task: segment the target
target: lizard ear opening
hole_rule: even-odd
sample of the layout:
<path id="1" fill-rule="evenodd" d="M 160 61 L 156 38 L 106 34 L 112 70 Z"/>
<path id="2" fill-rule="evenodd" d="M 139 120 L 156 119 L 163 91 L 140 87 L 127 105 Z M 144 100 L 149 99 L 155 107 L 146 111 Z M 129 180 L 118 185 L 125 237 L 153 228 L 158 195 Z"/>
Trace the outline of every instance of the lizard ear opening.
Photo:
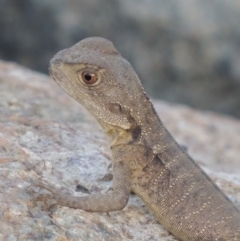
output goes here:
<path id="1" fill-rule="evenodd" d="M 121 114 L 122 112 L 122 108 L 120 104 L 116 103 L 110 103 L 108 108 L 110 111 L 111 112 L 115 114 Z"/>
<path id="2" fill-rule="evenodd" d="M 77 73 L 79 81 L 80 81 L 80 83 L 86 86 L 94 86 L 98 85 L 101 81 L 101 77 L 97 71 L 93 69 L 84 69 L 82 70 Z"/>

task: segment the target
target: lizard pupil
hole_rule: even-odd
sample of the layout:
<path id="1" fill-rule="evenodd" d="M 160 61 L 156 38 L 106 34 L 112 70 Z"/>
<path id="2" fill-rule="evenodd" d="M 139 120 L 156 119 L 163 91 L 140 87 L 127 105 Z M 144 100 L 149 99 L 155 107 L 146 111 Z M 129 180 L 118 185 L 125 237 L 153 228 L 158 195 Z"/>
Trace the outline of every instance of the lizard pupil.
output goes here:
<path id="1" fill-rule="evenodd" d="M 92 77 L 92 75 L 88 73 L 84 73 L 86 74 L 84 76 L 86 81 L 91 81 Z"/>

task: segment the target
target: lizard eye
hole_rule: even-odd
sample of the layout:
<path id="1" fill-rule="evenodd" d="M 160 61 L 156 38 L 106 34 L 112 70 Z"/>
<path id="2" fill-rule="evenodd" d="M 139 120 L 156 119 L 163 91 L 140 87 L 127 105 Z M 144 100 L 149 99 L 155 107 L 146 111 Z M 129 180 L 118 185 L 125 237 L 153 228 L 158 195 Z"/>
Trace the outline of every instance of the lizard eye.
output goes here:
<path id="1" fill-rule="evenodd" d="M 98 78 L 97 74 L 89 72 L 82 72 L 81 75 L 83 82 L 88 85 L 92 85 L 97 82 Z"/>
<path id="2" fill-rule="evenodd" d="M 101 83 L 103 70 L 102 69 L 90 68 L 83 68 L 85 69 L 80 69 L 77 73 L 78 81 L 81 85 L 88 86 L 86 87 L 90 88 L 94 87 Z"/>

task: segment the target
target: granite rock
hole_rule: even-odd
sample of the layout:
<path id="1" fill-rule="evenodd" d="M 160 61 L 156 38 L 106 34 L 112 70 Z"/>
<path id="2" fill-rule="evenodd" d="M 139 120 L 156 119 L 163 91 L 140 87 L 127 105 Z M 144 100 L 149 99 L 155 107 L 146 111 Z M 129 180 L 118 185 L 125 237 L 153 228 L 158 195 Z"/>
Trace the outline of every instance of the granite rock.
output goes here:
<path id="1" fill-rule="evenodd" d="M 92 116 L 77 103 L 69 97 L 47 76 L 27 69 L 12 63 L 0 62 L 0 206 L 0 241 L 7 240 L 22 240 L 86 241 L 107 241 L 133 240 L 137 241 L 156 240 L 168 241 L 177 240 L 163 228 L 146 208 L 143 202 L 136 195 L 131 195 L 128 204 L 123 210 L 109 213 L 91 213 L 66 207 L 56 206 L 47 211 L 43 202 L 33 203 L 33 194 L 29 191 L 34 180 L 40 179 L 50 183 L 72 195 L 86 195 L 80 192 L 81 184 L 88 189 L 90 193 L 108 192 L 111 186 L 111 181 L 103 177 L 111 171 L 109 158 L 111 154 L 108 145 L 108 141 L 101 129 Z M 224 191 L 240 210 L 240 161 L 239 157 L 240 135 L 240 122 L 232 118 L 208 112 L 199 112 L 182 105 L 171 105 L 165 102 L 153 101 L 156 109 L 164 123 L 181 145 L 183 145 L 197 162 Z"/>

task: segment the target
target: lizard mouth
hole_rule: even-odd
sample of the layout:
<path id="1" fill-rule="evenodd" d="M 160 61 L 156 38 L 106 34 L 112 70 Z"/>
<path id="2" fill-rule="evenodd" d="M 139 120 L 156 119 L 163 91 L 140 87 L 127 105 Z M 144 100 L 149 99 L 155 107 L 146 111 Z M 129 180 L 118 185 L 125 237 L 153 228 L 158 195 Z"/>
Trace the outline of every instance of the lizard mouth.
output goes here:
<path id="1" fill-rule="evenodd" d="M 56 74 L 57 76 L 59 71 L 54 71 L 54 69 L 57 70 L 56 69 L 58 70 L 61 63 L 62 62 L 58 59 L 55 58 L 51 59 L 49 67 L 49 70 L 48 68 L 50 76 L 55 79 L 54 76 L 55 78 Z"/>
<path id="2" fill-rule="evenodd" d="M 68 85 L 66 80 L 68 80 L 67 76 L 64 74 L 64 70 L 63 72 L 60 67 L 62 62 L 61 61 L 57 59 L 55 60 L 53 59 L 50 63 L 49 69 L 49 73 L 53 80 L 62 88 L 68 93 L 69 93 L 69 89 L 67 87 Z"/>

